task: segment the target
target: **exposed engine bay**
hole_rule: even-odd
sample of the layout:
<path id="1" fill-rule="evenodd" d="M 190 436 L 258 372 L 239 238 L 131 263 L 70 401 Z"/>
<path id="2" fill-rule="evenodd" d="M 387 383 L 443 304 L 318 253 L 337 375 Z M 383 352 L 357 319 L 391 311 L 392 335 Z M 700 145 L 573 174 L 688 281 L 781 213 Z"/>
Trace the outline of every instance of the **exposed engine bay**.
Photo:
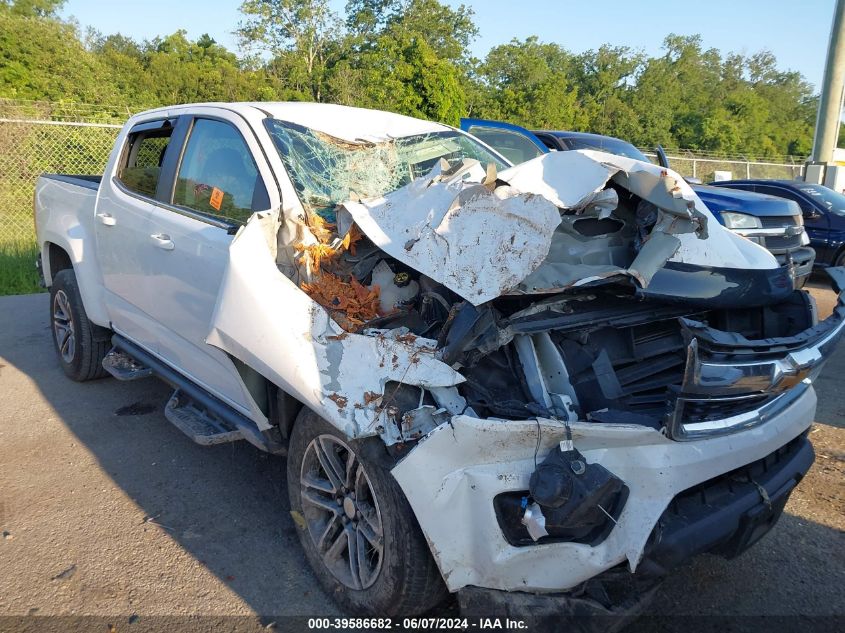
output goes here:
<path id="1" fill-rule="evenodd" d="M 421 337 L 436 340 L 441 359 L 460 371 L 466 380 L 457 389 L 477 415 L 509 418 L 541 416 L 639 424 L 660 428 L 683 382 L 689 342 L 694 334 L 683 319 L 754 340 L 794 335 L 810 326 L 808 305 L 800 292 L 783 304 L 745 309 L 707 310 L 693 302 L 688 306 L 640 298 L 629 282 L 606 283 L 560 295 L 517 295 L 501 297 L 477 308 L 432 279 L 387 256 L 365 236 L 359 236 L 353 249 L 338 257 L 323 273 L 323 282 L 303 287 L 339 321 L 351 330 L 400 330 L 407 339 Z M 547 398 L 540 384 L 544 379 L 566 402 Z M 695 413 L 702 417 L 724 414 L 717 406 Z M 758 398 L 746 404 L 760 404 Z"/>
<path id="2" fill-rule="evenodd" d="M 481 417 L 521 418 L 542 417 L 642 425 L 665 431 L 676 413 L 687 370 L 693 324 L 757 340 L 794 335 L 813 325 L 807 297 L 794 291 L 786 270 L 743 271 L 743 285 L 730 276 L 734 271 L 667 261 L 682 247 L 678 235 L 699 241 L 710 240 L 706 217 L 680 190 L 677 181 L 665 171 L 644 184 L 649 174 L 635 171 L 611 180 L 614 171 L 577 152 L 543 158 L 560 160 L 561 173 L 588 165 L 591 191 L 574 195 L 533 181 L 518 167 L 498 175 L 494 166 L 467 160 L 452 165 L 442 158 L 427 175 L 370 206 L 385 217 L 404 214 L 412 200 L 426 210 L 425 228 L 404 218 L 402 253 L 412 253 L 420 241 L 445 243 L 445 273 L 436 268 L 440 282 L 387 252 L 400 247 L 376 228 L 362 203 L 350 202 L 308 216 L 308 225 L 317 241 L 294 243 L 292 260 L 299 284 L 347 333 L 385 333 L 402 342 L 422 340 L 434 356 L 460 373 L 451 411 L 432 394 L 399 381 L 386 381 L 383 393 L 368 392 L 366 404 L 376 403 L 378 416 L 387 420 L 379 432 L 388 444 L 408 442 L 432 429 L 445 414 L 470 411 Z M 477 222 L 503 214 L 516 217 L 524 233 L 506 240 L 502 262 L 489 255 L 476 235 L 484 266 L 509 265 L 511 256 L 524 258 L 531 251 L 532 231 L 539 237 L 543 226 L 553 228 L 544 256 L 514 276 L 500 276 L 508 290 L 483 302 L 486 290 L 477 289 L 479 259 L 470 256 L 471 246 L 460 233 L 462 216 Z M 744 398 L 696 403 L 685 411 L 686 420 L 702 421 L 760 406 L 775 394 L 756 392 Z M 465 249 L 461 268 L 448 270 L 454 249 Z M 522 194 L 511 182 L 526 184 L 546 195 Z M 622 185 L 627 185 L 672 209 L 665 210 Z M 429 248 L 420 268 L 434 269 Z M 484 236 L 501 251 L 501 241 Z M 442 217 L 431 219 L 436 208 Z"/>
<path id="3" fill-rule="evenodd" d="M 307 128 L 274 120 L 266 125 L 285 162 L 301 211 L 255 215 L 232 243 L 228 275 L 208 341 L 241 359 L 302 402 L 309 403 L 351 437 L 380 436 L 389 447 L 416 441 L 456 414 L 503 419 L 545 418 L 643 426 L 679 439 L 691 439 L 711 421 L 758 409 L 813 372 L 816 362 L 784 367 L 774 361 L 764 368 L 768 378 L 746 374 L 720 365 L 764 340 L 775 350 L 779 341 L 813 327 L 815 316 L 807 294 L 794 291 L 789 267 L 780 267 L 769 252 L 720 226 L 680 175 L 649 163 L 595 151 L 554 152 L 510 168 L 465 135 L 451 131 L 380 140 L 341 139 Z M 270 342 L 259 333 L 275 326 L 266 315 L 285 314 L 288 326 L 305 338 Z M 314 357 L 317 373 L 291 372 L 276 359 Z"/>

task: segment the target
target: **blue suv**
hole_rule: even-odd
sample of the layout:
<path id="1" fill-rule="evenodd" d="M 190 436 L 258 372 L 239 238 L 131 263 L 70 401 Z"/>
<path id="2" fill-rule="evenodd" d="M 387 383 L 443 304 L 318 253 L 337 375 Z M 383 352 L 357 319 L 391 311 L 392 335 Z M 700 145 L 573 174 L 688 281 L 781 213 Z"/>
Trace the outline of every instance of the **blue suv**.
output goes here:
<path id="1" fill-rule="evenodd" d="M 811 245 L 816 251 L 816 265 L 821 267 L 834 266 L 845 266 L 845 196 L 822 185 L 790 180 L 736 180 L 714 183 L 719 187 L 730 188 L 730 190 L 777 196 L 795 202 L 802 211 L 805 226 Z"/>

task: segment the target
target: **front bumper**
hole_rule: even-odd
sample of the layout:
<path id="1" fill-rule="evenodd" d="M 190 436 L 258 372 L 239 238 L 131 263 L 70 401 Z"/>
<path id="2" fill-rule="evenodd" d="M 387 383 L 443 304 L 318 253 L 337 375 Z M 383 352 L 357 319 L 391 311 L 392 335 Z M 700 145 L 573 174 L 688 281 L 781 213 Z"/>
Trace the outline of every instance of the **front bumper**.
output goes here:
<path id="1" fill-rule="evenodd" d="M 684 490 L 763 458 L 804 432 L 813 420 L 817 399 L 810 384 L 802 384 L 800 395 L 787 407 L 761 425 L 731 435 L 676 443 L 655 429 L 632 425 L 578 422 L 571 424 L 575 445 L 590 463 L 599 463 L 625 482 L 630 490 L 627 502 L 608 538 L 595 546 L 568 542 L 544 543 L 518 548 L 506 542 L 498 523 L 492 500 L 501 493 L 528 490 L 530 474 L 535 470 L 535 449 L 538 462 L 565 437 L 564 423 L 552 419 L 503 421 L 458 415 L 429 434 L 392 471 L 410 502 L 450 591 L 472 586 L 510 591 L 561 592 L 572 588 L 627 560 L 631 570 L 637 567 L 652 532 L 670 501 Z"/>
<path id="2" fill-rule="evenodd" d="M 573 592 L 537 594 L 525 592 L 508 592 L 477 587 L 466 587 L 457 592 L 461 614 L 466 617 L 504 617 L 524 622 L 528 630 L 554 632 L 564 630 L 576 633 L 610 633 L 621 630 L 645 611 L 661 582 L 633 578 L 625 569 L 614 569 L 590 581 Z"/>
<path id="3" fill-rule="evenodd" d="M 708 398 L 720 401 L 756 389 L 767 398 L 766 404 L 741 414 L 670 429 L 675 440 L 652 428 L 638 425 L 591 422 L 571 422 L 574 444 L 588 462 L 601 465 L 626 484 L 630 496 L 609 535 L 599 543 L 543 542 L 523 547 L 509 544 L 501 531 L 493 500 L 500 494 L 528 491 L 530 477 L 544 457 L 565 438 L 565 423 L 553 419 L 521 420 L 482 419 L 458 414 L 423 438 L 392 471 L 412 506 L 449 589 L 454 592 L 468 586 L 499 590 L 545 593 L 565 592 L 626 561 L 632 572 L 639 565 L 667 506 L 682 492 L 763 459 L 807 431 L 815 415 L 816 398 L 811 382 L 845 330 L 845 301 L 842 294 L 831 318 L 794 336 L 754 341 L 692 325 L 690 330 L 708 346 L 707 357 L 690 354 L 689 371 L 682 396 L 696 406 Z M 829 271 L 838 291 L 845 287 L 845 268 Z M 780 487 L 770 493 L 785 501 Z"/>
<path id="4" fill-rule="evenodd" d="M 763 459 L 682 492 L 674 498 L 654 529 L 636 574 L 632 574 L 623 566 L 618 566 L 591 579 L 571 591 L 541 594 L 518 591 L 511 592 L 468 586 L 457 591 L 462 616 L 518 618 L 526 622 L 531 630 L 613 631 L 622 629 L 645 610 L 667 573 L 695 556 L 706 552 L 733 558 L 755 543 L 773 527 L 779 518 L 791 492 L 810 467 L 814 458 L 812 447 L 805 432 Z"/>
<path id="5" fill-rule="evenodd" d="M 814 460 L 814 451 L 806 433 L 802 434 L 776 451 L 753 463 L 682 492 L 673 499 L 655 527 L 638 570 L 638 575 L 662 576 L 701 553 L 717 554 L 727 558 L 738 556 L 765 535 L 778 521 L 791 493 L 810 468 Z"/>

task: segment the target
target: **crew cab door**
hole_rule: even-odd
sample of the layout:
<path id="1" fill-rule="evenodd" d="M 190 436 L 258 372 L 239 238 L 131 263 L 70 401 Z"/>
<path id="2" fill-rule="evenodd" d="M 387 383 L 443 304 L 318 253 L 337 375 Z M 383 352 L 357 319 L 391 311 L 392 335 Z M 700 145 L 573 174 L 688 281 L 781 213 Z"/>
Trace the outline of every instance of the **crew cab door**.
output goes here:
<path id="1" fill-rule="evenodd" d="M 151 314 L 157 326 L 158 352 L 161 357 L 204 388 L 247 413 L 250 409 L 249 396 L 236 366 L 227 354 L 205 342 L 218 296 L 230 245 L 239 227 L 256 211 L 266 211 L 272 207 L 266 183 L 274 182 L 252 131 L 238 116 L 221 110 L 207 116 L 198 115 L 186 117 L 184 147 L 166 177 L 168 190 L 165 200 L 152 211 L 147 239 L 154 252 L 150 265 Z M 260 169 L 255 156 L 262 156 Z"/>
<path id="2" fill-rule="evenodd" d="M 507 158 L 514 166 L 550 152 L 545 144 L 530 131 L 517 125 L 496 121 L 468 118 L 463 118 L 460 122 L 461 129 L 479 139 Z"/>
<path id="3" fill-rule="evenodd" d="M 168 154 L 178 119 L 163 117 L 137 124 L 128 133 L 118 154 L 113 172 L 105 174 L 100 187 L 95 214 L 96 256 L 103 275 L 105 304 L 114 329 L 151 351 L 155 351 L 157 344 L 155 323 L 150 315 L 148 283 L 151 270 L 151 250 L 149 242 L 149 221 L 161 189 L 162 166 Z"/>

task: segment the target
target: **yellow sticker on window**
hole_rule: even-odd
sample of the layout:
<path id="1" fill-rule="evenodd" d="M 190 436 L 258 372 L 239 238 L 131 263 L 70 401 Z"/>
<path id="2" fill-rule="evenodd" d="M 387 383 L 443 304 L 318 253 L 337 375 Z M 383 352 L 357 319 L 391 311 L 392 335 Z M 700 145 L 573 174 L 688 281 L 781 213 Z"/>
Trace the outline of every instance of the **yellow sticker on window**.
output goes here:
<path id="1" fill-rule="evenodd" d="M 216 210 L 219 211 L 222 205 L 224 193 L 220 188 L 214 187 L 211 194 L 209 202 L 210 206 Z"/>

